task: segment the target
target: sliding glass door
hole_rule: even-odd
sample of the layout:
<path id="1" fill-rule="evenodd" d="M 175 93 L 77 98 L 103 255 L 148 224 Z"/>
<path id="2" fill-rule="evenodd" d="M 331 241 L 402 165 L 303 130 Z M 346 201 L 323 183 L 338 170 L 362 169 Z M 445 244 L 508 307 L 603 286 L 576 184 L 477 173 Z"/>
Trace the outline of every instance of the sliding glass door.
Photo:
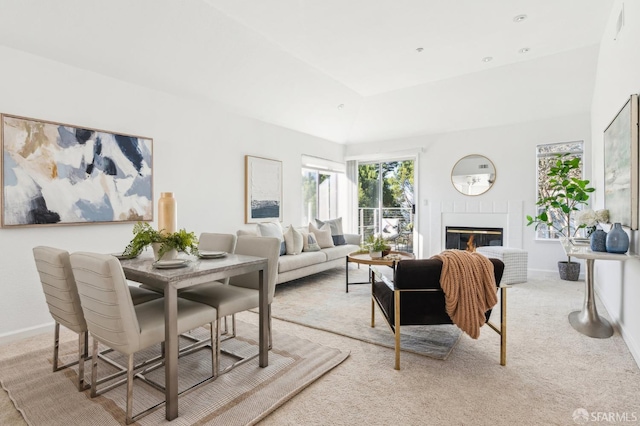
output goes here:
<path id="1" fill-rule="evenodd" d="M 413 235 L 415 208 L 414 197 L 414 160 L 368 163 L 360 163 L 358 167 L 358 231 L 365 240 L 371 234 L 381 235 L 394 250 L 413 252 Z"/>

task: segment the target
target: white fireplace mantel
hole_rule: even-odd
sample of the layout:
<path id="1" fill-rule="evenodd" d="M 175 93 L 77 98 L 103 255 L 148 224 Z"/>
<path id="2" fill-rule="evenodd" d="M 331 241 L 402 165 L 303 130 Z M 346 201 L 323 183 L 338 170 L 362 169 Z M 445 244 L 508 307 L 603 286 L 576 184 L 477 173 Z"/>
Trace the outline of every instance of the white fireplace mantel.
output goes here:
<path id="1" fill-rule="evenodd" d="M 446 235 L 446 226 L 479 227 L 503 228 L 503 243 L 504 247 L 523 248 L 523 241 L 524 219 L 523 213 L 524 200 L 503 202 L 469 201 L 460 202 L 440 201 L 430 203 L 431 210 L 430 231 L 430 253 L 439 253 L 445 249 Z"/>

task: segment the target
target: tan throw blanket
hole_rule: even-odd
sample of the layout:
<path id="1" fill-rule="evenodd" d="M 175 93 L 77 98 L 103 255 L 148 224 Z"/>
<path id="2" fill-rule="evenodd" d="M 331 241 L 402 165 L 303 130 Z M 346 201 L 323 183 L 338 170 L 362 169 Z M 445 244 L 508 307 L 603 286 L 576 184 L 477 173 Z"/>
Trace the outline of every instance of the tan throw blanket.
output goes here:
<path id="1" fill-rule="evenodd" d="M 445 295 L 446 311 L 454 323 L 471 337 L 477 339 L 480 333 L 480 328 L 486 321 L 485 312 L 493 307 L 497 302 L 497 292 L 493 264 L 488 258 L 478 253 L 460 250 L 447 250 L 431 258 L 443 261 L 440 283 Z"/>

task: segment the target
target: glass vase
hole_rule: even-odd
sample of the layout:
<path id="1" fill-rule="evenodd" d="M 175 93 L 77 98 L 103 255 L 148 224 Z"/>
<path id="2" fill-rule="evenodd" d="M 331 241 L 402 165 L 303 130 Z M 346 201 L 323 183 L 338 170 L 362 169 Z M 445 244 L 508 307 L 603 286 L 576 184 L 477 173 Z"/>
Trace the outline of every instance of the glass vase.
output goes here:
<path id="1" fill-rule="evenodd" d="M 622 254 L 626 253 L 629 247 L 629 237 L 626 232 L 622 228 L 621 223 L 615 223 L 613 227 L 609 232 L 606 237 L 606 252 L 613 253 Z"/>

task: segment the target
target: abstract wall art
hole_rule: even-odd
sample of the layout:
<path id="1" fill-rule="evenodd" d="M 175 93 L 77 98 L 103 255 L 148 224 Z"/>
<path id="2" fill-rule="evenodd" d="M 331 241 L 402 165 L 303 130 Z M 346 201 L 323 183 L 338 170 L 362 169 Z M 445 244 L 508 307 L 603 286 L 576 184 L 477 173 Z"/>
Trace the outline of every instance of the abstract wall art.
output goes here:
<path id="1" fill-rule="evenodd" d="M 634 230 L 638 230 L 638 157 L 639 149 L 638 122 L 639 118 L 638 111 L 638 96 L 634 94 L 627 101 L 604 132 L 604 172 L 605 208 L 609 210 L 610 222 L 614 223 L 618 222 Z"/>
<path id="2" fill-rule="evenodd" d="M 280 161 L 250 156 L 245 156 L 245 223 L 256 223 L 276 219 L 282 220 L 282 162 Z"/>
<path id="3" fill-rule="evenodd" d="M 2 227 L 45 225 L 60 225 L 146 221 L 153 221 L 152 164 L 152 139 L 9 115 L 1 115 L 0 132 L 2 151 L 2 216 Z"/>

